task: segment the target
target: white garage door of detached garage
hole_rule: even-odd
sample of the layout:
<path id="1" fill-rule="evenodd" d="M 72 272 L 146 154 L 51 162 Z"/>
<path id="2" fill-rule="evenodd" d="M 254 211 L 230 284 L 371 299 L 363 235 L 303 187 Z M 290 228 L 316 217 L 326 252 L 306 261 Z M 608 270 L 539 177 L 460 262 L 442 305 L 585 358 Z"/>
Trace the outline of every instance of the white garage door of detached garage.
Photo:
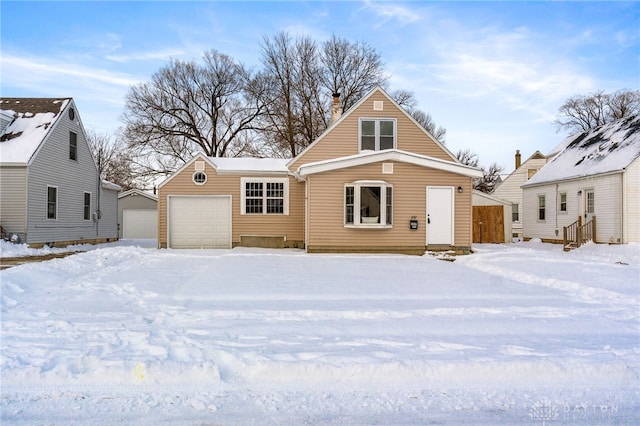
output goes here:
<path id="1" fill-rule="evenodd" d="M 231 196 L 168 196 L 168 247 L 173 248 L 231 248 Z"/>
<path id="2" fill-rule="evenodd" d="M 123 209 L 123 239 L 157 239 L 157 219 L 158 215 L 157 210 L 147 209 Z"/>

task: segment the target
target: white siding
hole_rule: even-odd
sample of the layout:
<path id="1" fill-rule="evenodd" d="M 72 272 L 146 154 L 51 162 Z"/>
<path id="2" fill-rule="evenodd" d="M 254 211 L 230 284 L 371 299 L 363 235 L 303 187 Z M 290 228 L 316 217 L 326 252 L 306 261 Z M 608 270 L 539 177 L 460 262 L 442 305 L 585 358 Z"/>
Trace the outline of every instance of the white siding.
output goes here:
<path id="1" fill-rule="evenodd" d="M 521 186 L 526 183 L 529 178 L 528 171 L 533 169 L 540 170 L 546 163 L 546 159 L 543 158 L 539 159 L 528 159 L 517 169 L 508 176 L 491 194 L 491 195 L 518 205 L 519 215 L 519 221 L 512 223 L 512 227 L 513 233 L 522 234 L 523 230 L 523 216 L 524 212 L 523 203 L 523 192 Z M 511 210 L 508 218 L 512 217 Z"/>
<path id="2" fill-rule="evenodd" d="M 118 238 L 118 191 L 112 189 L 102 188 L 100 200 L 100 204 L 101 218 L 97 225 L 97 230 L 98 238 L 112 239 L 115 240 Z"/>
<path id="3" fill-rule="evenodd" d="M 576 221 L 581 214 L 584 220 L 585 191 L 592 188 L 595 194 L 596 242 L 603 243 L 622 243 L 622 174 L 616 174 L 612 175 L 598 176 L 552 184 L 524 188 L 524 209 L 523 226 L 525 238 L 538 238 L 552 240 L 562 240 L 564 227 Z M 538 196 L 543 194 L 546 198 L 546 217 L 544 221 L 538 221 Z M 560 195 L 563 192 L 567 194 L 567 212 L 559 212 Z"/>
<path id="4" fill-rule="evenodd" d="M 627 169 L 625 179 L 626 188 L 625 189 L 624 212 L 624 243 L 633 242 L 640 243 L 640 158 L 637 158 Z"/>
<path id="5" fill-rule="evenodd" d="M 0 167 L 0 224 L 4 227 L 6 231 L 19 236 L 20 241 L 24 241 L 27 225 L 26 221 L 27 195 L 27 169 L 25 165 L 18 167 Z"/>

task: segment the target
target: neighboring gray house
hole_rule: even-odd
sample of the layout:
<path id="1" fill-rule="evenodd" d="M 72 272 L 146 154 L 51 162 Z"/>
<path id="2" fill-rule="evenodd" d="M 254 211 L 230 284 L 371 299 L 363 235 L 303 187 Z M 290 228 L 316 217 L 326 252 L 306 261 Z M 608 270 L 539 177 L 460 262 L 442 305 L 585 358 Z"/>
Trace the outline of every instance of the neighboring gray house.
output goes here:
<path id="1" fill-rule="evenodd" d="M 569 137 L 552 151 L 558 154 L 523 185 L 524 211 L 524 238 L 539 238 L 545 241 L 563 242 L 563 228 L 579 221 L 586 225 L 596 216 L 595 243 L 617 243 L 640 242 L 640 116 L 633 116 Z"/>
<path id="2" fill-rule="evenodd" d="M 72 98 L 0 98 L 0 224 L 8 233 L 17 235 L 20 242 L 36 246 L 45 245 L 65 245 L 70 243 L 111 241 L 118 239 L 117 220 L 117 195 L 120 187 L 100 179 L 99 172 L 88 144 L 85 131 Z"/>
<path id="3" fill-rule="evenodd" d="M 119 237 L 126 239 L 157 239 L 157 230 L 158 219 L 157 206 L 157 196 L 136 189 L 133 189 L 120 193 L 118 197 L 118 211 Z"/>

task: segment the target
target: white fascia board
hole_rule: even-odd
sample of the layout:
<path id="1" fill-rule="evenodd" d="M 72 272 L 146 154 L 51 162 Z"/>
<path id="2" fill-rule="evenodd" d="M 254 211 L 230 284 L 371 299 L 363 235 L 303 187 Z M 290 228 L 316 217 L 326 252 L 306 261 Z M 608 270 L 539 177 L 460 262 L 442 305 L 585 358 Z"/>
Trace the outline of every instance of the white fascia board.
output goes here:
<path id="1" fill-rule="evenodd" d="M 118 195 L 118 199 L 126 197 L 130 195 L 139 195 L 147 198 L 153 201 L 157 201 L 157 196 L 138 189 L 130 189 L 130 190 L 122 192 Z"/>
<path id="2" fill-rule="evenodd" d="M 548 185 L 553 185 L 561 183 L 571 182 L 590 179 L 594 178 L 603 177 L 611 175 L 621 174 L 625 172 L 626 168 L 622 169 L 588 175 L 574 176 L 563 178 L 559 178 L 551 180 L 531 183 L 526 183 L 520 186 L 522 189 L 526 188 L 530 188 Z"/>
<path id="3" fill-rule="evenodd" d="M 313 174 L 346 168 L 359 166 L 382 161 L 395 161 L 407 163 L 423 167 L 431 168 L 471 177 L 476 178 L 482 177 L 483 173 L 480 169 L 451 162 L 434 158 L 398 150 L 384 150 L 333 159 L 301 165 L 297 170 L 296 174 L 303 177 Z"/>

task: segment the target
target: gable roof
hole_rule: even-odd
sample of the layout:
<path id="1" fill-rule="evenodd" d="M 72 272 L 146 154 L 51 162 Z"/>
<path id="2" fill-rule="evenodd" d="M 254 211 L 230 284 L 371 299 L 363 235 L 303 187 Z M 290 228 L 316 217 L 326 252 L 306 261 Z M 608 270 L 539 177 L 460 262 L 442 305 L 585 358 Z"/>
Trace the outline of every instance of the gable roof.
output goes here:
<path id="1" fill-rule="evenodd" d="M 422 155 L 394 149 L 389 150 L 363 152 L 354 155 L 330 159 L 301 165 L 295 173 L 297 176 L 304 177 L 312 174 L 325 172 L 339 169 L 369 164 L 382 161 L 397 161 L 440 170 L 477 178 L 483 176 L 482 171 L 477 168 Z"/>
<path id="2" fill-rule="evenodd" d="M 122 192 L 118 195 L 118 199 L 119 199 L 132 195 L 137 195 L 145 197 L 153 201 L 157 201 L 157 196 L 140 190 L 138 189 L 131 189 L 126 191 Z"/>
<path id="3" fill-rule="evenodd" d="M 618 120 L 612 123 L 600 126 L 591 130 L 574 135 L 564 140 L 554 151 L 559 151 L 557 155 L 534 175 L 523 187 L 533 185 L 614 172 L 622 171 L 640 156 L 640 114 Z"/>
<path id="4" fill-rule="evenodd" d="M 240 174 L 280 174 L 289 175 L 289 170 L 286 165 L 289 159 L 256 158 L 238 157 L 208 157 L 202 153 L 198 153 L 181 167 L 158 185 L 159 188 L 171 181 L 175 177 L 198 160 L 204 161 L 214 168 L 218 174 L 231 173 Z"/>
<path id="5" fill-rule="evenodd" d="M 314 146 L 317 144 L 328 134 L 343 121 L 352 114 L 364 103 L 376 93 L 379 92 L 384 96 L 425 134 L 430 138 L 454 161 L 458 161 L 455 155 L 448 150 L 439 140 L 432 135 L 420 124 L 403 108 L 381 87 L 377 86 L 364 96 L 356 103 L 344 113 L 343 113 L 339 119 L 329 125 L 327 129 L 309 145 L 294 157 L 288 160 L 287 166 L 291 166 L 302 157 Z"/>
<path id="6" fill-rule="evenodd" d="M 10 115 L 14 118 L 4 129 L 0 129 L 0 163 L 28 163 L 41 144 L 54 126 L 64 110 L 72 99 L 68 98 L 0 98 L 0 108 L 6 115 Z"/>

